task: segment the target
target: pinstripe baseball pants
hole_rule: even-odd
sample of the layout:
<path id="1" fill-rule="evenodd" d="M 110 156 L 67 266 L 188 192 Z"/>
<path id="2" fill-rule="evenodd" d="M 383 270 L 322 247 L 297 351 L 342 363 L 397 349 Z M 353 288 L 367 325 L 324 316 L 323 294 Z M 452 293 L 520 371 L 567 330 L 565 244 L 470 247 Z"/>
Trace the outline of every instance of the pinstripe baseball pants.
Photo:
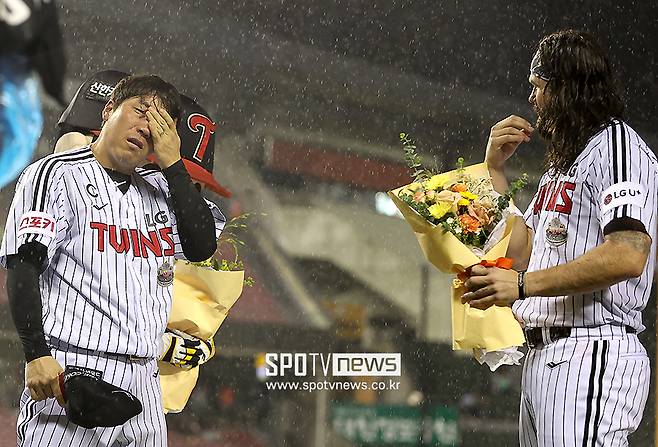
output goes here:
<path id="1" fill-rule="evenodd" d="M 105 428 L 86 429 L 70 422 L 63 409 L 53 397 L 39 402 L 32 400 L 27 389 L 23 391 L 20 403 L 20 411 L 17 424 L 17 438 L 19 447 L 67 447 L 71 446 L 108 447 L 128 446 L 141 447 L 167 447 L 167 435 L 165 419 L 162 405 L 157 363 L 156 359 L 128 360 L 126 356 L 106 355 L 88 355 L 79 353 L 65 352 L 53 349 L 53 354 L 63 367 L 67 364 L 102 371 L 104 380 L 131 392 L 140 400 L 144 410 L 121 426 Z"/>
<path id="2" fill-rule="evenodd" d="M 546 344 L 530 349 L 524 363 L 520 412 L 520 445 L 524 447 L 573 447 L 628 446 L 628 434 L 635 431 L 639 426 L 647 399 L 650 383 L 650 366 L 646 351 L 635 334 L 627 334 L 623 327 L 607 325 L 595 328 L 574 328 L 570 337 L 554 341 L 546 340 Z"/>

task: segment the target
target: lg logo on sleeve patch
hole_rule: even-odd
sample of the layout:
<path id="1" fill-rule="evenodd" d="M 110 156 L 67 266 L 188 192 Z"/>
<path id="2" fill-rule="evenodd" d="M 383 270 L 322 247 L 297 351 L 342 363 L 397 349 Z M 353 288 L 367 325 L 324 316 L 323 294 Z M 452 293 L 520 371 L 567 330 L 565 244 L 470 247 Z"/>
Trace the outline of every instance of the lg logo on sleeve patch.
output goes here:
<path id="1" fill-rule="evenodd" d="M 632 182 L 622 182 L 613 185 L 606 189 L 601 195 L 602 202 L 601 213 L 605 214 L 621 206 L 627 205 L 634 206 L 643 207 L 646 200 L 646 191 L 643 185 Z"/>

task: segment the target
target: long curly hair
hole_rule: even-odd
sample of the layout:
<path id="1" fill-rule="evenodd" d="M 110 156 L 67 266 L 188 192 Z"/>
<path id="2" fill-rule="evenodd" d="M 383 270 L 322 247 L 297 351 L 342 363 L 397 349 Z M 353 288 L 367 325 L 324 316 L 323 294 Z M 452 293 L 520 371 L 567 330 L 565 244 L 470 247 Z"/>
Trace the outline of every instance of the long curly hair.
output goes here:
<path id="1" fill-rule="evenodd" d="M 538 116 L 535 128 L 547 142 L 548 146 L 545 162 L 547 167 L 561 173 L 566 173 L 591 137 L 601 129 L 613 118 L 622 118 L 624 106 L 618 83 L 613 75 L 611 65 L 606 55 L 594 37 L 590 33 L 574 30 L 563 30 L 551 34 L 543 38 L 538 45 L 538 50 L 542 67 L 551 75 L 545 89 L 545 105 L 540 108 L 533 104 Z"/>

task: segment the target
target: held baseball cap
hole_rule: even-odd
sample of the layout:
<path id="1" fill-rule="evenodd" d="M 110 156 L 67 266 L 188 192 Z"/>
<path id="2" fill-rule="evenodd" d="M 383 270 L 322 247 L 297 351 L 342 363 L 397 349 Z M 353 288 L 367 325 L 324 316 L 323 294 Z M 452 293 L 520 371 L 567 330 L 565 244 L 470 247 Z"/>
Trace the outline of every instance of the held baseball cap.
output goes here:
<path id="1" fill-rule="evenodd" d="M 102 372 L 72 365 L 67 365 L 64 373 L 60 375 L 60 384 L 66 403 L 64 409 L 70 421 L 84 428 L 111 427 L 122 425 L 133 417 L 141 413 L 143 409 L 140 400 L 129 392 L 102 380 Z"/>
<path id="2" fill-rule="evenodd" d="M 176 127 L 181 140 L 181 156 L 188 172 L 194 181 L 199 182 L 218 194 L 227 198 L 232 196 L 231 192 L 216 181 L 212 174 L 214 163 L 214 150 L 216 125 L 205 110 L 191 98 L 185 95 L 181 95 L 182 108 L 181 117 Z"/>
<path id="3" fill-rule="evenodd" d="M 117 83 L 122 79 L 130 75 L 121 71 L 111 70 L 106 70 L 94 74 L 83 83 L 79 88 L 68 106 L 62 114 L 58 122 L 58 127 L 78 128 L 92 132 L 96 131 L 100 131 L 102 123 L 102 111 L 107 102 L 108 102 Z"/>

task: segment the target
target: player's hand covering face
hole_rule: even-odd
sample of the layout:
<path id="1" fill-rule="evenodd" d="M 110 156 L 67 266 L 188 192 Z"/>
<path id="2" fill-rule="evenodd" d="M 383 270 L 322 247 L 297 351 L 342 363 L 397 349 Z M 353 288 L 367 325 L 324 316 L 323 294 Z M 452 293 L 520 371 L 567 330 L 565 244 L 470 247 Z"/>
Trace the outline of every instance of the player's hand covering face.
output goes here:
<path id="1" fill-rule="evenodd" d="M 148 122 L 149 129 L 154 146 L 154 150 L 160 167 L 164 169 L 172 165 L 181 159 L 180 152 L 181 141 L 176 129 L 176 123 L 162 105 L 160 101 L 156 98 L 145 112 Z"/>
<path id="2" fill-rule="evenodd" d="M 137 167 L 145 164 L 147 155 L 153 151 L 153 142 L 146 112 L 153 103 L 153 97 L 133 97 L 123 101 L 117 108 L 110 100 L 102 113 L 105 121 L 98 143 L 102 143 L 104 150 L 100 156 L 110 163 L 109 168 L 129 174 Z"/>

